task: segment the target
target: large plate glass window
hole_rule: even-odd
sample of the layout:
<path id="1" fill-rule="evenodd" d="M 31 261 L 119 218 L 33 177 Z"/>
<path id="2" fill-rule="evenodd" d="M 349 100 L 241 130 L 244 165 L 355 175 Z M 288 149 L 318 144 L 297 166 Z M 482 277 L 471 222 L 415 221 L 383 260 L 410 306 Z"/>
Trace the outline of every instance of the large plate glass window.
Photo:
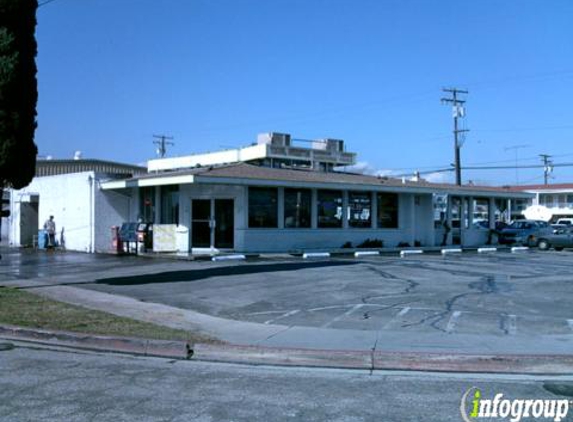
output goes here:
<path id="1" fill-rule="evenodd" d="M 277 228 L 278 214 L 278 196 L 276 188 L 269 188 L 249 187 L 249 228 Z"/>
<path id="2" fill-rule="evenodd" d="M 377 218 L 378 228 L 398 228 L 398 217 L 399 211 L 398 198 L 398 194 L 390 193 L 377 193 L 377 203 L 378 207 Z"/>
<path id="3" fill-rule="evenodd" d="M 179 185 L 170 185 L 161 187 L 161 224 L 179 224 Z"/>
<path id="4" fill-rule="evenodd" d="M 284 228 L 311 228 L 311 191 L 307 189 L 284 189 Z"/>
<path id="5" fill-rule="evenodd" d="M 317 193 L 318 223 L 318 228 L 338 228 L 342 227 L 342 219 L 343 215 L 342 208 L 342 191 L 320 190 Z"/>
<path id="6" fill-rule="evenodd" d="M 349 226 L 355 228 L 371 228 L 371 206 L 372 198 L 370 192 L 349 192 L 348 197 L 348 218 Z"/>

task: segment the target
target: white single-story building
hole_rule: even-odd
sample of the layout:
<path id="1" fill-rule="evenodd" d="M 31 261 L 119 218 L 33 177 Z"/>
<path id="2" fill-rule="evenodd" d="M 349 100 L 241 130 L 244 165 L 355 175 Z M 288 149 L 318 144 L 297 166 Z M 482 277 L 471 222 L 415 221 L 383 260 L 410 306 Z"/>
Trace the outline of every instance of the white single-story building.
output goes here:
<path id="1" fill-rule="evenodd" d="M 31 246 L 36 243 L 38 234 L 47 219 L 53 214 L 56 224 L 56 240 L 70 250 L 89 252 L 110 252 L 110 227 L 129 218 L 131 211 L 131 199 L 123 193 L 101 191 L 101 181 L 108 181 L 147 172 L 142 167 L 99 160 L 80 160 L 38 160 L 36 168 L 36 176 L 28 186 L 19 190 L 10 190 L 9 215 L 4 223 L 8 232 L 8 242 L 10 246 Z"/>
<path id="2" fill-rule="evenodd" d="M 355 163 L 355 155 L 345 151 L 341 140 L 318 140 L 309 148 L 294 146 L 289 134 L 265 134 L 258 137 L 258 144 L 240 149 L 199 155 L 150 160 L 147 173 L 136 172 L 130 177 L 119 178 L 115 175 L 93 171 L 38 177 L 25 189 L 12 192 L 12 244 L 16 246 L 23 235 L 21 222 L 30 204 L 39 203 L 34 232 L 53 214 L 59 229 L 63 228 L 66 248 L 91 252 L 105 252 L 111 250 L 111 227 L 130 221 L 153 222 L 153 250 L 189 253 L 212 251 L 268 252 L 329 249 L 372 244 L 387 247 L 441 245 L 444 239 L 444 221 L 453 229 L 446 234 L 446 243 L 480 247 L 488 240 L 488 227 L 493 228 L 496 220 L 510 216 L 512 202 L 530 198 L 531 194 L 493 187 L 457 186 L 333 171 L 338 167 Z"/>

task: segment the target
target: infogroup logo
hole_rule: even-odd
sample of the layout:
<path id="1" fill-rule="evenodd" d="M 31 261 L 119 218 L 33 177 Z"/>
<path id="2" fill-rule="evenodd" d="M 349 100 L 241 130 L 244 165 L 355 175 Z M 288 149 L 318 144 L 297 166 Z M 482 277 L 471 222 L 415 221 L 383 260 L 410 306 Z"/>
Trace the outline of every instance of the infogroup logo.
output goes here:
<path id="1" fill-rule="evenodd" d="M 567 415 L 570 407 L 573 403 L 566 399 L 505 399 L 503 393 L 496 393 L 493 398 L 489 399 L 483 398 L 481 390 L 476 387 L 472 387 L 465 392 L 462 396 L 460 407 L 462 419 L 466 422 L 474 422 L 477 420 L 489 418 L 508 418 L 510 422 L 518 422 L 525 418 L 530 418 L 551 420 L 555 422 L 561 422 Z"/>

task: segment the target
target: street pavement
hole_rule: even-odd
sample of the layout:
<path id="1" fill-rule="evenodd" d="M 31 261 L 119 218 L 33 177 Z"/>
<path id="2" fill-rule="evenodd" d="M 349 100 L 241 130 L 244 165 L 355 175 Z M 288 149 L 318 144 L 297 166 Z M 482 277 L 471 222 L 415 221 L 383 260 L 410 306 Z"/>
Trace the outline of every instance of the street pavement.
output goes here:
<path id="1" fill-rule="evenodd" d="M 12 349 L 0 348 L 0 420 L 14 422 L 110 422 L 201 422 L 224 421 L 244 422 L 295 421 L 364 422 L 425 421 L 448 422 L 461 421 L 460 405 L 462 396 L 471 387 L 480 388 L 483 398 L 491 398 L 499 392 L 509 399 L 571 400 L 573 393 L 573 380 L 572 376 L 542 377 L 513 375 L 445 374 L 388 371 L 371 373 L 367 371 L 292 368 L 223 364 L 125 356 L 59 349 L 52 350 L 17 342 Z M 563 421 L 573 421 L 573 410 L 569 410 Z M 483 420 L 496 421 L 509 419 L 489 418 Z M 534 418 L 522 418 L 528 422 Z"/>

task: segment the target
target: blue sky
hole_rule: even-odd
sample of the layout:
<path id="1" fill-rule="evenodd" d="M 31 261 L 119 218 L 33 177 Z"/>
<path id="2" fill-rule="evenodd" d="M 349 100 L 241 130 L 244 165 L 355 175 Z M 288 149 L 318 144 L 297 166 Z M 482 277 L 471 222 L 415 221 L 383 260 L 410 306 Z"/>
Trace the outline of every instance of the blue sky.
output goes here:
<path id="1" fill-rule="evenodd" d="M 139 163 L 155 156 L 152 134 L 166 134 L 175 138 L 168 155 L 182 155 L 247 145 L 255 141 L 257 133 L 273 131 L 290 133 L 295 138 L 311 139 L 328 137 L 344 139 L 348 150 L 357 152 L 363 166 L 373 170 L 392 170 L 398 173 L 445 168 L 453 162 L 452 109 L 440 103 L 443 86 L 468 89 L 466 127 L 470 129 L 462 151 L 462 165 L 515 165 L 516 153 L 520 165 L 541 163 L 538 154 L 551 154 L 555 163 L 573 162 L 573 2 L 566 0 L 377 0 L 55 0 L 38 8 L 38 75 L 39 89 L 37 142 L 40 154 L 69 159 L 79 149 L 84 157 Z M 542 183 L 543 169 L 516 170 L 463 171 L 463 180 L 491 184 Z M 553 182 L 573 182 L 573 167 L 556 167 Z M 435 180 L 453 181 L 452 173 L 430 175 Z"/>

